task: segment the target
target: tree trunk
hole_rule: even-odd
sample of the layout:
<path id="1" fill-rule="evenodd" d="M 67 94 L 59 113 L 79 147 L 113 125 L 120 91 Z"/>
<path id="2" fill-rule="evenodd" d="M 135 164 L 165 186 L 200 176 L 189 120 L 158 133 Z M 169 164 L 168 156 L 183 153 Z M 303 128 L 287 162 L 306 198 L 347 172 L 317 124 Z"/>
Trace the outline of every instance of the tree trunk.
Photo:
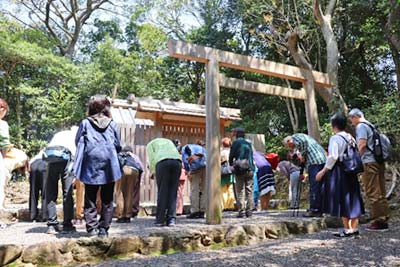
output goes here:
<path id="1" fill-rule="evenodd" d="M 292 129 L 294 133 L 298 132 L 298 125 L 299 127 L 298 116 L 296 106 L 294 100 L 294 99 L 285 97 L 287 98 L 284 98 L 287 108 L 290 120 L 292 127 Z M 287 80 L 286 79 L 287 87 L 290 88 L 291 88 L 290 82 Z"/>
<path id="2" fill-rule="evenodd" d="M 303 51 L 299 48 L 298 43 L 299 36 L 297 31 L 295 30 L 287 34 L 287 46 L 294 60 L 299 67 L 302 68 L 302 73 L 306 80 L 303 84 L 305 87 L 307 94 L 307 99 L 305 102 L 305 106 L 307 122 L 308 134 L 313 137 L 318 141 L 320 141 L 319 124 L 318 114 L 317 109 L 315 98 L 314 89 L 314 78 L 312 72 L 312 65 L 307 60 L 305 56 Z"/>
<path id="3" fill-rule="evenodd" d="M 336 4 L 336 0 L 330 0 L 326 9 L 326 14 L 324 15 L 321 8 L 320 4 L 318 0 L 313 0 L 313 9 L 314 15 L 318 22 L 322 31 L 324 39 L 326 43 L 327 57 L 327 72 L 333 87 L 329 88 L 323 88 L 322 90 L 318 90 L 318 92 L 328 104 L 329 109 L 333 112 L 341 111 L 347 114 L 348 108 L 339 90 L 338 85 L 338 69 L 339 53 L 337 41 L 331 25 L 331 20 L 334 9 Z"/>
<path id="4" fill-rule="evenodd" d="M 389 45 L 391 50 L 396 72 L 397 80 L 397 88 L 400 93 L 400 35 L 399 31 L 400 19 L 400 3 L 395 0 L 390 0 L 390 11 L 387 22 L 385 26 L 385 30 Z"/>

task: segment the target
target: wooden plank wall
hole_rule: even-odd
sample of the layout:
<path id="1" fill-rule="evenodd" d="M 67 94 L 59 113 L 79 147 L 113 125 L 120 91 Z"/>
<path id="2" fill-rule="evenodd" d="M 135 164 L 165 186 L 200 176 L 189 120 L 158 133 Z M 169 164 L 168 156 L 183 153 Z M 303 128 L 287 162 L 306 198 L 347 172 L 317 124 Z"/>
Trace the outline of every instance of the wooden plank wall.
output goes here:
<path id="1" fill-rule="evenodd" d="M 133 124 L 120 124 L 119 126 L 121 138 L 121 143 L 124 145 L 128 145 L 132 146 L 134 153 L 137 154 L 145 166 L 147 161 L 146 148 L 147 143 L 153 139 L 158 137 L 154 127 L 138 125 L 135 128 Z M 162 126 L 162 137 L 172 139 L 177 138 L 181 141 L 183 145 L 189 143 L 194 143 L 198 140 L 205 140 L 205 127 L 201 127 L 179 126 L 166 124 Z M 154 180 L 150 179 L 149 171 L 146 169 L 141 181 L 140 200 L 140 204 L 144 206 L 156 205 L 157 193 L 156 185 Z M 190 204 L 190 183 L 187 179 L 184 190 L 184 204 Z"/>

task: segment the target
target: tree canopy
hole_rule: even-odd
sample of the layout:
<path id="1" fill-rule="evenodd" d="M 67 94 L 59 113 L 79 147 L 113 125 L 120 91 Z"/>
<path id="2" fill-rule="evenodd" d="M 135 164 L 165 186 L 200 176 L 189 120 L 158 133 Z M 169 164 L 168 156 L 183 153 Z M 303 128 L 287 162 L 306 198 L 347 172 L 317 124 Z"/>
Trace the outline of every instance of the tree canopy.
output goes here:
<path id="1" fill-rule="evenodd" d="M 166 52 L 166 43 L 169 37 L 197 44 L 303 67 L 332 74 L 336 80 L 334 89 L 316 88 L 320 124 L 325 125 L 334 111 L 357 107 L 362 109 L 368 118 L 395 139 L 400 139 L 400 133 L 397 126 L 399 122 L 400 56 L 400 2 L 396 0 L 384 1 L 347 0 L 341 1 L 325 0 L 315 1 L 286 0 L 282 1 L 268 0 L 257 1 L 245 0 L 194 0 L 120 1 L 94 0 L 76 1 L 54 0 L 18 0 L 10 7 L 0 6 L 0 96 L 10 104 L 11 111 L 7 118 L 11 127 L 13 142 L 33 153 L 56 131 L 78 123 L 85 115 L 85 103 L 90 95 L 102 93 L 111 96 L 114 87 L 118 86 L 118 97 L 125 98 L 130 94 L 197 103 L 205 91 L 204 64 L 172 59 Z M 239 91 L 225 90 L 221 88 L 221 105 L 240 108 L 243 120 L 242 125 L 250 132 L 266 134 L 267 149 L 279 151 L 281 137 L 296 131 L 305 132 L 306 126 L 303 103 L 274 96 L 258 95 Z M 300 84 L 257 74 L 228 69 L 222 69 L 226 76 L 298 88 Z M 324 142 L 327 142 L 329 127 L 323 127 Z"/>

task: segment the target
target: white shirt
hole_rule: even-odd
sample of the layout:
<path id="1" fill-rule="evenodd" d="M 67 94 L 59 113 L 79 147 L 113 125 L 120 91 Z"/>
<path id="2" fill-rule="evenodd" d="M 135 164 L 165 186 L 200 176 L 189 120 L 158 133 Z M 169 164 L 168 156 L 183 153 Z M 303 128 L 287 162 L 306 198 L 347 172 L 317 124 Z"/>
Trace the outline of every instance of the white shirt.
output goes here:
<path id="1" fill-rule="evenodd" d="M 75 138 L 76 136 L 77 130 L 78 128 L 73 127 L 69 130 L 61 131 L 55 134 L 48 145 L 48 147 L 55 146 L 62 146 L 66 148 L 71 152 L 72 156 L 74 156 L 76 152 Z"/>
<path id="2" fill-rule="evenodd" d="M 329 152 L 325 166 L 327 169 L 331 170 L 334 166 L 337 160 L 342 158 L 347 146 L 347 142 L 341 137 L 342 135 L 347 141 L 354 142 L 355 142 L 354 138 L 348 133 L 344 132 L 345 131 L 341 131 L 331 137 L 329 141 L 328 154 Z"/>

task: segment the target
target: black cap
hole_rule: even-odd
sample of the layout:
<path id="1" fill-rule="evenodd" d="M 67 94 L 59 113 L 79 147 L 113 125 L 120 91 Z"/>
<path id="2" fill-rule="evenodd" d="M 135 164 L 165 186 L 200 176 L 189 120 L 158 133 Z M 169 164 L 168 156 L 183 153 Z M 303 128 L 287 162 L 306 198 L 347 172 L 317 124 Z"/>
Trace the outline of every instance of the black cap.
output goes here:
<path id="1" fill-rule="evenodd" d="M 239 127 L 236 128 L 232 131 L 237 134 L 236 135 L 240 134 L 238 135 L 244 135 L 245 134 L 245 130 L 243 128 Z"/>

